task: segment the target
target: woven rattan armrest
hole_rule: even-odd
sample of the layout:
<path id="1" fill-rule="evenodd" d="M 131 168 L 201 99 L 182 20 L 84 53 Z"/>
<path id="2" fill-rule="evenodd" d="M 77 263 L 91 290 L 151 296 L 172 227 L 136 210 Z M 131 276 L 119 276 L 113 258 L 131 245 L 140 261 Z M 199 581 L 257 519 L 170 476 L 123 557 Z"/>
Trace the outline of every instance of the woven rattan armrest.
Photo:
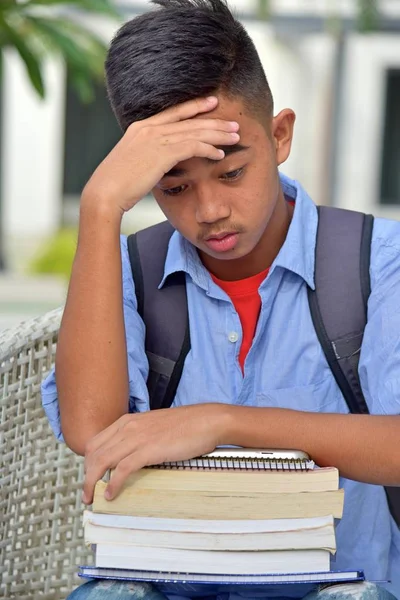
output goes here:
<path id="1" fill-rule="evenodd" d="M 91 552 L 83 545 L 81 523 L 83 508 L 81 504 L 81 484 L 83 477 L 83 461 L 55 439 L 42 408 L 40 392 L 41 382 L 53 366 L 62 308 L 0 333 L 0 396 L 1 410 L 0 433 L 0 521 L 0 598 L 24 600 L 28 599 L 63 600 L 80 582 L 76 575 L 78 564 L 90 564 Z"/>

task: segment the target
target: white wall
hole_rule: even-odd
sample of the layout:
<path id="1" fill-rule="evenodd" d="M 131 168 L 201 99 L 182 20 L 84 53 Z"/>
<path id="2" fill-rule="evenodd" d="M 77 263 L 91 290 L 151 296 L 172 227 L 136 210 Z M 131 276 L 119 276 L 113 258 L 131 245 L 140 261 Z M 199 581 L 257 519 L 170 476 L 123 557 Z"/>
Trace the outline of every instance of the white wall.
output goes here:
<path id="1" fill-rule="evenodd" d="M 5 234 L 6 247 L 16 259 L 31 249 L 35 242 L 56 229 L 60 221 L 61 207 L 60 198 L 62 186 L 63 150 L 62 145 L 64 121 L 64 97 L 63 86 L 64 74 L 62 65 L 57 60 L 47 61 L 44 71 L 48 97 L 44 103 L 32 90 L 20 58 L 11 50 L 5 53 L 4 69 L 2 177 L 3 223 Z"/>
<path id="2" fill-rule="evenodd" d="M 4 217 L 6 230 L 19 234 L 27 234 L 34 231 L 41 236 L 58 223 L 60 212 L 59 204 L 54 200 L 60 197 L 63 155 L 60 151 L 60 140 L 63 136 L 64 119 L 63 66 L 57 61 L 48 61 L 45 66 L 45 77 L 48 94 L 47 102 L 41 101 L 32 90 L 21 61 L 16 54 L 8 51 L 5 62 L 4 130 L 3 189 L 6 200 L 5 213 Z"/>
<path id="3" fill-rule="evenodd" d="M 328 143 L 326 125 L 330 118 L 330 105 L 332 62 L 334 57 L 334 45 L 332 39 L 324 33 L 303 37 L 281 38 L 274 33 L 270 26 L 264 24 L 248 23 L 247 28 L 257 47 L 275 99 L 275 114 L 286 108 L 292 108 L 297 116 L 293 143 L 290 159 L 280 168 L 290 176 L 301 181 L 318 203 L 326 201 L 326 191 L 324 187 L 325 167 Z"/>
<path id="4" fill-rule="evenodd" d="M 346 100 L 340 126 L 339 184 L 336 205 L 373 213 L 378 216 L 400 219 L 400 207 L 383 206 L 379 204 L 382 153 L 386 96 L 386 72 L 388 68 L 400 68 L 400 36 L 371 35 L 367 36 L 354 35 L 350 38 L 347 50 L 345 93 Z"/>

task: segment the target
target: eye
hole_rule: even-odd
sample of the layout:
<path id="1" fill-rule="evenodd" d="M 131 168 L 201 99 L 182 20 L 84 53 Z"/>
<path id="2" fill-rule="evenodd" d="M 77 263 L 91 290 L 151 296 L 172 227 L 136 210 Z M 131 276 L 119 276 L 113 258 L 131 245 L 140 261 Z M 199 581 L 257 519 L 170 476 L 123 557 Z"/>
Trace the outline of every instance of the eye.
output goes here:
<path id="1" fill-rule="evenodd" d="M 224 179 L 227 181 L 233 181 L 241 177 L 244 172 L 245 168 L 243 167 L 227 173 L 222 176 L 222 179 Z"/>
<path id="2" fill-rule="evenodd" d="M 161 190 L 164 195 L 169 196 L 176 196 L 184 192 L 187 186 L 183 185 L 169 189 Z"/>

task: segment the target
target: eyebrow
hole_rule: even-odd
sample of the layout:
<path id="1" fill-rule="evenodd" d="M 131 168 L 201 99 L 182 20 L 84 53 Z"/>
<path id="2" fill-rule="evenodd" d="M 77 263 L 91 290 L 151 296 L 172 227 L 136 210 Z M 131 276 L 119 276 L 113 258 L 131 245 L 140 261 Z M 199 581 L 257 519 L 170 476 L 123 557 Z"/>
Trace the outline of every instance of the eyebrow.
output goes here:
<path id="1" fill-rule="evenodd" d="M 233 146 L 219 146 L 218 149 L 225 151 L 225 158 L 235 153 L 245 151 L 251 148 L 249 146 L 245 146 L 241 144 L 237 144 Z M 187 170 L 185 169 L 175 167 L 165 174 L 163 178 L 170 177 L 179 177 L 183 176 L 187 174 Z M 213 159 L 208 158 L 203 159 L 214 166 L 216 162 L 220 162 Z"/>

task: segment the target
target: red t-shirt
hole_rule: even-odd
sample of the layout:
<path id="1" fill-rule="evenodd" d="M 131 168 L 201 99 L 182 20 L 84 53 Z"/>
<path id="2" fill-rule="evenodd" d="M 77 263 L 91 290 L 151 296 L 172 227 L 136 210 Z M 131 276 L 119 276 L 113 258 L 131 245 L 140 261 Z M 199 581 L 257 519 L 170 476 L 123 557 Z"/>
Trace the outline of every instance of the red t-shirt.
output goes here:
<path id="1" fill-rule="evenodd" d="M 213 280 L 231 299 L 239 316 L 242 325 L 243 337 L 239 357 L 239 362 L 243 373 L 246 358 L 253 341 L 261 308 L 261 300 L 258 291 L 261 284 L 267 276 L 270 269 L 268 268 L 262 272 L 246 279 L 235 281 L 224 281 L 217 278 L 211 274 Z M 294 201 L 288 201 L 294 207 Z"/>
<path id="2" fill-rule="evenodd" d="M 269 273 L 269 269 L 266 270 L 256 275 L 242 280 L 234 281 L 224 281 L 217 278 L 211 274 L 212 278 L 217 285 L 223 289 L 231 299 L 239 316 L 241 322 L 243 333 L 243 337 L 239 357 L 239 362 L 243 373 L 245 360 L 252 344 L 254 337 L 261 308 L 261 299 L 258 291 L 261 284 Z"/>

